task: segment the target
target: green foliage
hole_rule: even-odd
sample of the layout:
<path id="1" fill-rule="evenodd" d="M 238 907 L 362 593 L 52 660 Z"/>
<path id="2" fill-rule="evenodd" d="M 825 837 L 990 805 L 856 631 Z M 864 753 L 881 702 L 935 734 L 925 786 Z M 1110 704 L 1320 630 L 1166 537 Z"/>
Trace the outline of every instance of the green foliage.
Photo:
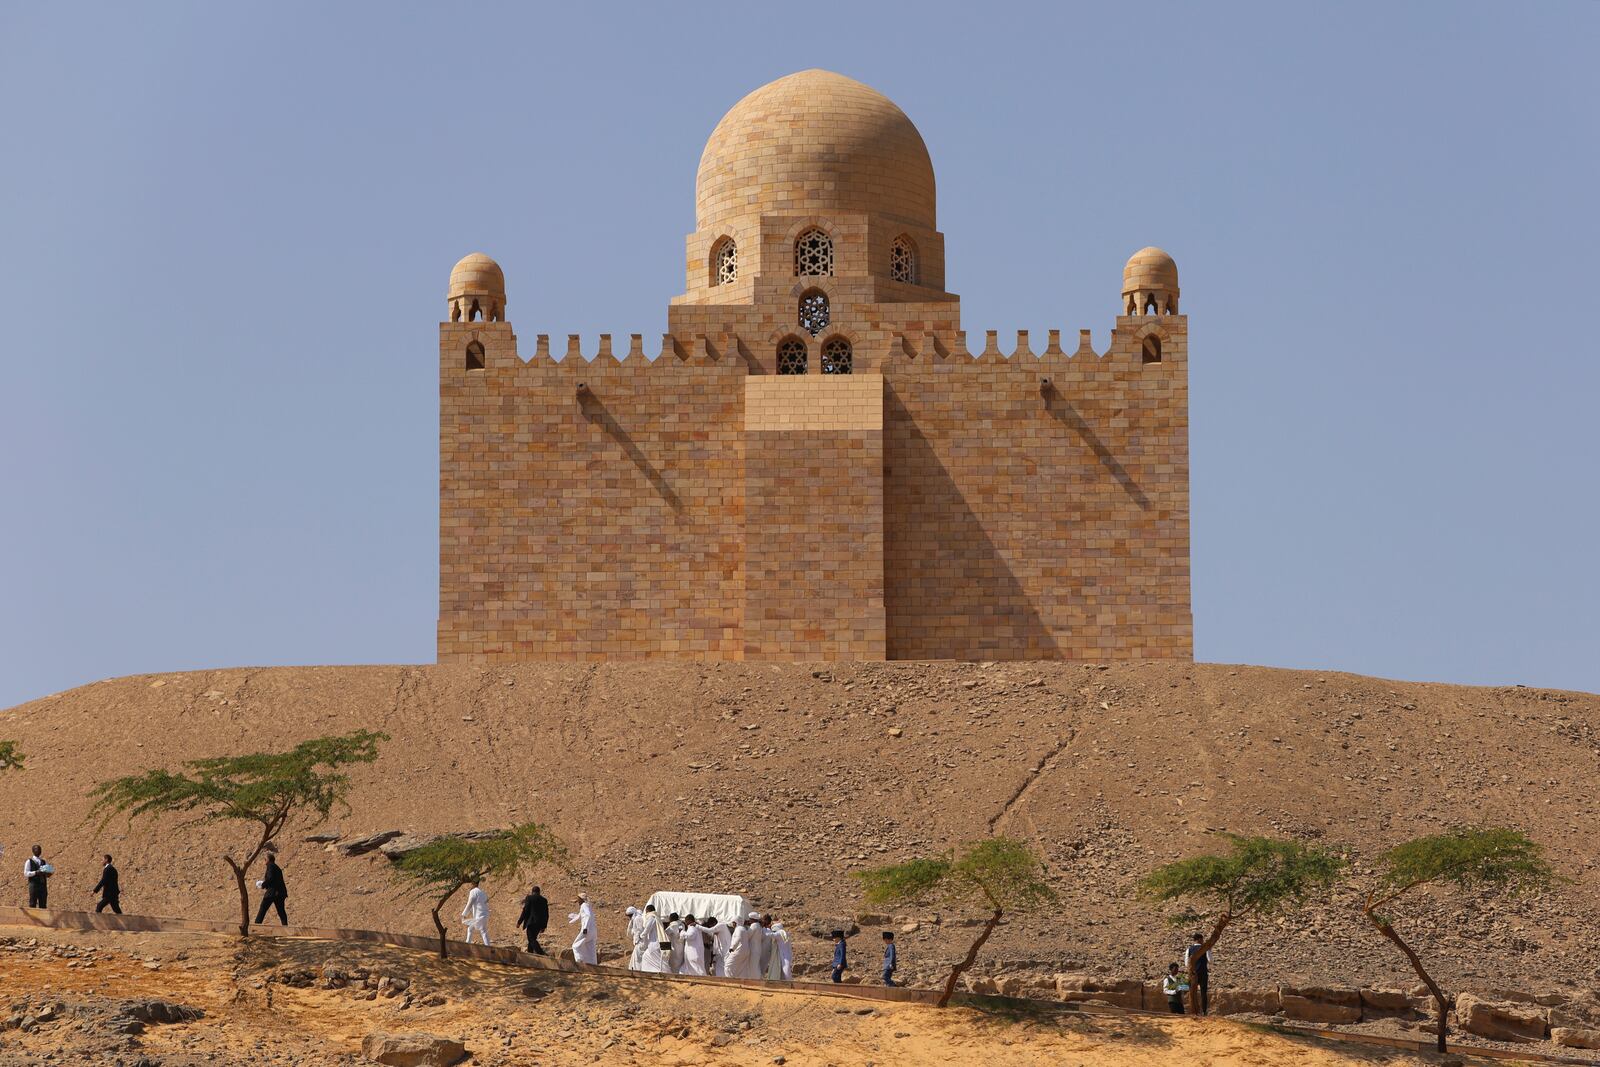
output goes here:
<path id="1" fill-rule="evenodd" d="M 336 768 L 375 761 L 378 742 L 389 740 L 385 734 L 361 730 L 347 735 L 310 739 L 283 753 L 261 753 L 185 761 L 185 773 L 154 770 L 101 783 L 90 794 L 95 799 L 90 814 L 103 814 L 103 823 L 118 813 L 133 817 L 193 811 L 200 821 L 241 820 L 261 823 L 271 835 L 279 830 L 292 812 L 307 810 L 315 813 L 319 822 L 326 819 L 349 791 L 349 777 Z"/>
<path id="2" fill-rule="evenodd" d="M 1515 829 L 1465 827 L 1401 843 L 1378 857 L 1378 889 L 1374 896 L 1388 900 L 1419 886 L 1442 882 L 1461 888 L 1495 888 L 1510 894 L 1551 887 L 1560 880 L 1542 854 L 1542 847 Z"/>
<path id="3" fill-rule="evenodd" d="M 1173 917 L 1173 923 L 1187 925 L 1211 915 L 1270 914 L 1301 905 L 1313 892 L 1328 889 L 1339 877 L 1347 861 L 1335 851 L 1292 840 L 1224 834 L 1231 846 L 1229 853 L 1197 856 L 1158 867 L 1141 880 L 1138 891 L 1146 899 L 1163 903 L 1186 899 L 1198 907 Z"/>
<path id="4" fill-rule="evenodd" d="M 0 741 L 0 772 L 13 769 L 22 770 L 25 757 L 16 748 L 15 741 Z"/>
<path id="5" fill-rule="evenodd" d="M 520 877 L 539 865 L 547 863 L 570 872 L 568 848 L 553 832 L 540 824 L 531 822 L 518 825 L 492 838 L 470 839 L 452 835 L 441 836 L 400 857 L 390 872 L 396 880 L 414 886 L 419 896 L 448 895 L 466 884 L 489 877 Z"/>
<path id="6" fill-rule="evenodd" d="M 1023 910 L 1049 902 L 1055 897 L 1043 877 L 1043 862 L 1029 845 L 1016 839 L 997 837 L 966 845 L 937 857 L 917 859 L 852 874 L 862 885 L 865 899 L 872 904 L 917 904 L 939 900 L 954 904 L 982 902 L 997 910 Z"/>

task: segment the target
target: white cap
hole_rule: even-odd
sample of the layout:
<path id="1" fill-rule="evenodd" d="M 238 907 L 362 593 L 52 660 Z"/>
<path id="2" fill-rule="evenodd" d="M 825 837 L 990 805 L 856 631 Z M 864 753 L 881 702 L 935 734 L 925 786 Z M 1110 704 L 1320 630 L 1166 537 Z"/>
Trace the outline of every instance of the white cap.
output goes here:
<path id="1" fill-rule="evenodd" d="M 631 915 L 636 914 L 637 910 L 634 906 L 628 906 L 625 910 L 625 914 Z"/>

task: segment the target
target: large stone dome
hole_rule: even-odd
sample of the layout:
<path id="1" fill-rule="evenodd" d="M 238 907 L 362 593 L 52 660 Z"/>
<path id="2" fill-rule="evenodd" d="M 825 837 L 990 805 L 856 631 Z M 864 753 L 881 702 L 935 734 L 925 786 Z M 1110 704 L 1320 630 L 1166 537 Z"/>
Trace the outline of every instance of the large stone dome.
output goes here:
<path id="1" fill-rule="evenodd" d="M 839 74 L 815 69 L 792 74 L 765 85 L 743 98 L 721 119 L 708 140 L 699 165 L 696 194 L 697 228 L 707 230 L 741 219 L 770 214 L 825 215 L 832 213 L 876 213 L 935 230 L 935 176 L 925 144 L 911 120 L 891 101 L 871 87 Z"/>

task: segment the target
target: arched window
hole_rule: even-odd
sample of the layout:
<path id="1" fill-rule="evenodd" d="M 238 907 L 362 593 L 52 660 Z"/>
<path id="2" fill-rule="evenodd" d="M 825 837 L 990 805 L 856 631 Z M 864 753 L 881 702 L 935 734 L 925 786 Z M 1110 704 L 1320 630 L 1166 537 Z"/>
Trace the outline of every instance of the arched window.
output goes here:
<path id="1" fill-rule="evenodd" d="M 485 368 L 484 349 L 480 341 L 474 340 L 467 345 L 465 352 L 465 369 L 470 370 L 481 370 Z"/>
<path id="2" fill-rule="evenodd" d="M 784 375 L 807 374 L 807 350 L 804 342 L 797 338 L 791 337 L 780 342 L 777 351 L 777 374 Z"/>
<path id="3" fill-rule="evenodd" d="M 1142 346 L 1142 362 L 1146 364 L 1162 362 L 1162 349 L 1160 337 L 1152 333 L 1144 338 Z"/>
<path id="4" fill-rule="evenodd" d="M 468 321 L 481 321 L 483 317 L 480 304 L 478 300 L 474 299 L 471 305 L 467 318 Z"/>
<path id="5" fill-rule="evenodd" d="M 832 276 L 834 272 L 833 248 L 831 238 L 819 228 L 811 228 L 802 233 L 797 239 L 795 245 L 795 275 L 800 276 Z"/>
<path id="6" fill-rule="evenodd" d="M 822 374 L 851 374 L 853 367 L 853 356 L 852 347 L 849 341 L 840 337 L 834 337 L 825 343 L 822 350 Z"/>
<path id="7" fill-rule="evenodd" d="M 458 299 L 451 301 L 451 321 L 455 322 L 459 322 L 462 317 L 461 301 Z"/>
<path id="8" fill-rule="evenodd" d="M 902 234 L 894 239 L 891 246 L 891 276 L 894 281 L 917 285 L 918 278 L 916 248 L 909 236 Z"/>
<path id="9" fill-rule="evenodd" d="M 812 289 L 802 294 L 799 301 L 798 318 L 799 326 L 815 338 L 831 322 L 829 300 L 826 294 L 820 290 Z"/>
<path id="10" fill-rule="evenodd" d="M 728 284 L 738 278 L 738 256 L 736 242 L 731 238 L 724 238 L 715 245 L 712 257 L 712 285 Z"/>

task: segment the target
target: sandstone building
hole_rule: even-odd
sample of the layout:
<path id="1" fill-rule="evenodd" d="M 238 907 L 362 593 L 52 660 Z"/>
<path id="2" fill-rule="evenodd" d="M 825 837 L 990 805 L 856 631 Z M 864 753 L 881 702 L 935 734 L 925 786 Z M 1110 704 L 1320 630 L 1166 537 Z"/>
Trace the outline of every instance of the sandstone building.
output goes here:
<path id="1" fill-rule="evenodd" d="M 685 291 L 668 306 L 669 328 L 652 359 L 636 334 L 623 347 L 605 334 L 589 349 L 574 335 L 555 353 L 546 334 L 524 355 L 508 320 L 505 276 L 491 258 L 470 254 L 452 271 L 440 344 L 440 661 L 686 657 L 706 660 L 1132 658 L 1192 658 L 1189 552 L 1187 336 L 1174 260 L 1150 247 L 1127 262 L 1109 350 L 1096 354 L 1086 329 L 1068 352 L 1055 329 L 1002 353 L 995 331 L 973 352 L 961 327 L 959 298 L 948 290 L 931 160 L 916 127 L 888 98 L 853 80 L 816 69 L 784 77 L 747 95 L 715 126 L 701 159 L 696 186 L 696 230 L 687 237 Z"/>

